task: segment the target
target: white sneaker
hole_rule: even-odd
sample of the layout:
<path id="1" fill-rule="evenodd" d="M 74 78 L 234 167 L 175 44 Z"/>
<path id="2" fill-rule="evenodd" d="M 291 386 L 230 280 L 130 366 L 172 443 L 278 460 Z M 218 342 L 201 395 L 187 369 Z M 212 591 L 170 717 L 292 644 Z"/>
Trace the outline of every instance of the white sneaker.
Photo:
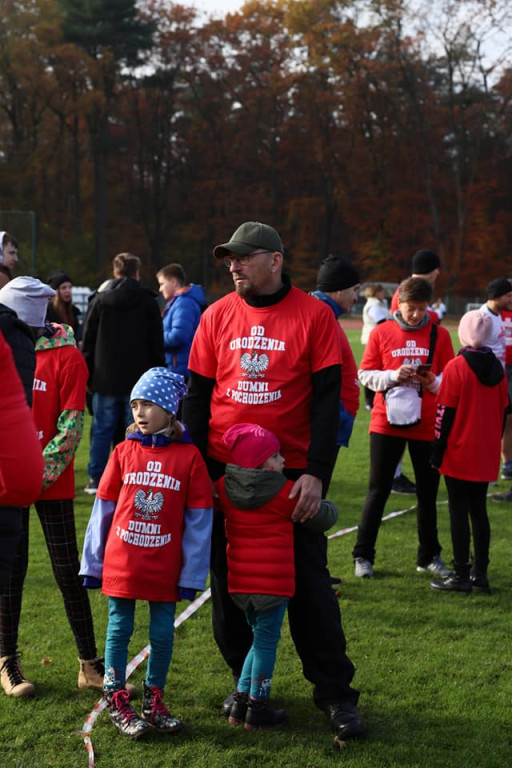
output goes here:
<path id="1" fill-rule="evenodd" d="M 440 577 L 444 579 L 448 578 L 452 575 L 452 571 L 449 570 L 444 562 L 441 557 L 437 554 L 428 565 L 424 566 L 417 566 L 416 570 L 419 572 L 423 572 L 433 574 Z"/>
<path id="2" fill-rule="evenodd" d="M 361 578 L 374 578 L 374 573 L 372 565 L 370 561 L 366 559 L 362 558 L 355 558 L 355 576 Z"/>

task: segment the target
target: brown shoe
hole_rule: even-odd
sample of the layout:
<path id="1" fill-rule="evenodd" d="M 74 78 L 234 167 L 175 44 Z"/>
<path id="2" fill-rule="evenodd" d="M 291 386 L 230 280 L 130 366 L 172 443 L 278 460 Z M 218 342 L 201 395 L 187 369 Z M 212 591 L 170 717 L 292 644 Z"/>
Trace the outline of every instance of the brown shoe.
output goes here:
<path id="1" fill-rule="evenodd" d="M 22 671 L 19 660 L 19 654 L 15 654 L 10 656 L 4 656 L 0 658 L 0 678 L 1 684 L 5 693 L 14 697 L 27 697 L 33 695 L 35 687 L 31 682 L 26 679 Z"/>
<path id="2" fill-rule="evenodd" d="M 104 675 L 105 671 L 104 664 L 104 659 L 100 658 L 88 660 L 79 659 L 80 669 L 78 679 L 78 688 L 83 689 L 87 688 L 103 692 L 104 688 Z M 126 682 L 125 687 L 131 698 L 135 697 L 138 691 L 137 686 Z"/>

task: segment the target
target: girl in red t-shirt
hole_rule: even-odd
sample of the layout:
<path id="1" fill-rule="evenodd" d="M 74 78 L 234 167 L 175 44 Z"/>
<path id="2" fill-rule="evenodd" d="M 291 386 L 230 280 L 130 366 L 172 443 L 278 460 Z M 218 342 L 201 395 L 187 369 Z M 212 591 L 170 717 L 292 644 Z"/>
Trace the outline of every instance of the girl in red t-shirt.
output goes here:
<path id="1" fill-rule="evenodd" d="M 109 620 L 106 639 L 104 691 L 111 719 L 121 733 L 135 739 L 144 735 L 150 727 L 169 734 L 179 731 L 184 723 L 172 716 L 164 704 L 162 698 L 173 649 L 176 602 L 182 599 L 193 600 L 198 589 L 204 589 L 209 567 L 212 509 L 211 483 L 203 460 L 184 427 L 175 418 L 180 399 L 186 392 L 184 377 L 157 366 L 147 371 L 132 389 L 130 400 L 135 422 L 127 431 L 127 439 L 115 447 L 101 480 L 85 538 L 81 570 L 86 587 L 102 587 L 102 592 L 109 596 Z M 130 705 L 126 681 L 126 666 L 129 641 L 133 630 L 136 599 L 148 600 L 150 615 L 150 650 L 140 719 Z"/>
<path id="2" fill-rule="evenodd" d="M 486 506 L 488 484 L 496 478 L 499 469 L 501 436 L 508 404 L 507 380 L 500 362 L 486 343 L 490 342 L 493 330 L 492 318 L 478 310 L 465 313 L 459 324 L 459 338 L 463 347 L 455 358 L 446 367 L 438 396 L 436 427 L 431 463 L 444 475 L 448 494 L 454 561 L 454 573 L 443 581 L 433 581 L 430 586 L 436 590 L 470 592 L 473 588 L 488 591 L 487 567 L 489 560 L 490 527 Z M 470 519 L 473 533 L 474 561 L 471 576 L 469 559 L 470 541 Z M 482 452 L 482 441 L 485 437 L 485 450 Z"/>

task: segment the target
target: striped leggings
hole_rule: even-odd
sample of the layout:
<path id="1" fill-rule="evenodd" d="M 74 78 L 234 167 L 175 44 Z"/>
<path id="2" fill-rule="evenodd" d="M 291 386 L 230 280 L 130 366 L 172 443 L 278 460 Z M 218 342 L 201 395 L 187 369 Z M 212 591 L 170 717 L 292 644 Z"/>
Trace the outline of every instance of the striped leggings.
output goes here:
<path id="1" fill-rule="evenodd" d="M 41 523 L 46 542 L 55 579 L 63 597 L 66 614 L 76 642 L 79 658 L 84 659 L 93 659 L 97 656 L 92 615 L 87 591 L 82 585 L 82 580 L 79 576 L 79 556 L 77 546 L 73 500 L 50 500 L 36 502 L 35 507 Z M 22 534 L 7 588 L 0 597 L 0 656 L 11 655 L 17 653 L 18 635 L 23 588 L 28 565 L 29 533 L 29 509 L 23 509 Z"/>

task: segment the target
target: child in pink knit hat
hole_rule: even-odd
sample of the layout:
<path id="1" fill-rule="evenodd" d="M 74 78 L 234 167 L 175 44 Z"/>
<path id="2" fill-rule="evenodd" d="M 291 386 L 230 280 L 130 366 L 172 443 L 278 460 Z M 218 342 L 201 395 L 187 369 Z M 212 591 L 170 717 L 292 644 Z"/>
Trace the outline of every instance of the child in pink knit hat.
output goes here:
<path id="1" fill-rule="evenodd" d="M 295 592 L 294 535 L 291 517 L 297 500 L 289 498 L 293 483 L 283 476 L 284 459 L 281 455 L 279 441 L 273 433 L 256 424 L 242 423 L 231 426 L 223 435 L 223 441 L 230 452 L 233 463 L 227 464 L 225 475 L 215 483 L 219 506 L 224 515 L 227 536 L 228 590 L 235 604 L 244 611 L 253 633 L 253 643 L 245 660 L 229 716 L 229 724 L 236 725 L 242 723 L 247 730 L 280 725 L 288 719 L 284 709 L 272 709 L 269 705 L 270 690 L 281 626 L 288 602 Z M 335 505 L 323 500 L 317 516 L 301 524 L 318 531 L 325 531 L 335 523 L 338 515 Z"/>
<path id="2" fill-rule="evenodd" d="M 446 365 L 438 395 L 435 435 L 431 462 L 445 478 L 448 495 L 452 542 L 454 557 L 454 572 L 445 580 L 432 582 L 431 587 L 436 590 L 469 593 L 473 590 L 489 591 L 487 572 L 489 560 L 490 527 L 486 506 L 488 484 L 496 479 L 499 470 L 501 438 L 508 401 L 508 386 L 502 365 L 488 345 L 492 337 L 493 326 L 492 319 L 480 310 L 467 312 L 461 319 L 458 332 L 462 347 L 455 358 Z M 470 521 L 473 535 L 474 561 L 470 563 Z"/>

